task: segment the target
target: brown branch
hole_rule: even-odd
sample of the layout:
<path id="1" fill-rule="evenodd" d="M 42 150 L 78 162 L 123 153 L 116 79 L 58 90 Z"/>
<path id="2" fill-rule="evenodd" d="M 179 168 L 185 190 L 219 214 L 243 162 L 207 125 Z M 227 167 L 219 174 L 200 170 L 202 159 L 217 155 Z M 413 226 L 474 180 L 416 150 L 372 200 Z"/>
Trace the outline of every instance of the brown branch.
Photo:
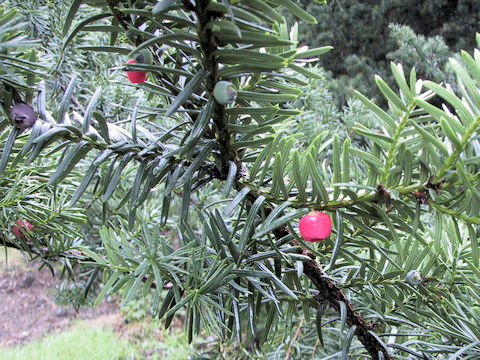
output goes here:
<path id="1" fill-rule="evenodd" d="M 190 11 L 194 11 L 196 10 L 195 5 L 190 1 L 192 0 L 182 0 L 182 2 L 185 8 Z"/>
<path id="2" fill-rule="evenodd" d="M 0 246 L 4 246 L 4 247 L 25 251 L 19 245 L 8 240 L 2 239 L 0 243 Z"/>
<path id="3" fill-rule="evenodd" d="M 110 9 L 112 13 L 119 22 L 122 27 L 126 30 L 128 30 L 129 26 L 128 17 L 120 11 L 118 7 L 121 3 L 121 1 L 117 0 L 106 0 L 106 3 Z"/>
<path id="4" fill-rule="evenodd" d="M 340 307 L 339 303 L 342 302 L 346 305 L 347 311 L 347 324 L 350 326 L 356 325 L 356 329 L 355 334 L 359 340 L 370 354 L 374 360 L 379 359 L 379 352 L 383 353 L 385 359 L 393 359 L 392 355 L 380 343 L 369 331 L 372 331 L 372 326 L 366 323 L 362 315 L 357 312 L 342 290 L 338 288 L 334 282 L 330 280 L 325 272 L 317 263 L 314 259 L 314 255 L 310 253 L 305 253 L 313 259 L 304 263 L 304 272 L 310 279 L 320 292 L 322 298 L 326 301 L 338 312 L 340 312 Z"/>
<path id="5" fill-rule="evenodd" d="M 207 89 L 211 95 L 218 80 L 218 63 L 216 54 L 217 46 L 213 34 L 212 29 L 208 24 L 215 19 L 218 15 L 207 10 L 210 0 L 198 0 L 196 11 L 199 21 L 198 34 L 200 41 L 200 45 L 204 56 L 202 60 L 205 69 L 209 70 L 209 76 L 207 80 Z M 228 172 L 228 161 L 235 161 L 235 155 L 231 149 L 230 144 L 230 139 L 231 135 L 229 131 L 226 127 L 227 123 L 227 119 L 224 106 L 217 103 L 214 110 L 213 119 L 218 137 L 218 142 L 220 157 L 220 165 L 219 171 L 221 175 L 221 179 L 226 179 Z"/>
<path id="6" fill-rule="evenodd" d="M 0 241 L 0 245 L 5 247 L 17 250 L 28 253 L 31 259 L 37 256 L 43 260 L 58 260 L 58 258 L 66 258 L 84 261 L 94 262 L 95 260 L 89 257 L 82 251 L 72 249 L 61 252 L 51 254 L 46 247 L 39 248 L 34 246 L 33 242 L 28 241 L 24 244 L 20 244 L 13 241 L 7 238 L 2 238 Z M 26 244 L 27 248 L 24 246 Z"/>
<path id="7" fill-rule="evenodd" d="M 79 110 L 81 115 L 84 116 L 85 112 L 85 108 L 82 105 L 74 95 L 72 95 L 70 99 L 76 108 L 77 107 Z M 61 84 L 61 88 L 65 93 L 66 89 L 66 86 L 62 85 Z"/>
<path id="8" fill-rule="evenodd" d="M 366 323 L 362 315 L 355 311 L 354 305 L 350 302 L 342 290 L 338 288 L 334 281 L 329 278 L 327 273 L 318 265 L 313 254 L 309 250 L 304 250 L 302 255 L 306 255 L 312 259 L 303 263 L 304 268 L 304 272 L 312 282 L 318 290 L 320 299 L 329 303 L 335 311 L 340 312 L 340 307 L 339 303 L 342 302 L 346 305 L 347 311 L 347 324 L 350 326 L 356 325 L 355 335 L 369 353 L 373 360 L 379 360 L 378 352 L 383 353 L 384 359 L 389 360 L 394 358 L 370 332 L 373 328 Z M 290 233 L 288 228 L 284 226 L 273 231 L 276 238 L 282 238 Z"/>
<path id="9" fill-rule="evenodd" d="M 290 342 L 286 354 L 286 359 L 288 360 L 290 357 L 291 352 L 293 343 L 295 342 L 300 334 L 305 318 L 303 317 L 300 322 L 298 326 L 297 330 Z"/>
<path id="10" fill-rule="evenodd" d="M 47 261 L 50 259 L 66 258 L 78 260 L 83 262 L 87 262 L 94 263 L 96 260 L 88 256 L 83 251 L 75 250 L 69 250 L 62 252 L 58 253 L 51 257 L 45 257 L 45 253 L 42 254 L 41 249 L 35 249 L 32 244 L 27 243 L 29 249 L 26 249 L 18 243 L 13 242 L 9 239 L 1 239 L 0 246 L 4 246 L 8 248 L 14 249 L 38 256 L 42 261 Z M 169 289 L 174 285 L 167 279 L 161 287 L 165 290 Z M 157 287 L 157 283 L 154 279 L 151 284 L 151 288 L 156 289 Z M 150 278 L 146 274 L 141 281 L 145 282 Z M 31 257 L 30 260 L 31 260 L 35 257 Z M 46 265 L 49 265 L 48 261 Z"/>
<path id="11" fill-rule="evenodd" d="M 372 333 L 368 332 L 373 330 L 371 325 L 367 324 L 362 315 L 355 311 L 353 304 L 351 303 L 341 289 L 338 288 L 334 281 L 329 278 L 327 273 L 319 266 L 315 259 L 315 255 L 307 250 L 303 250 L 302 254 L 308 256 L 311 260 L 303 262 L 304 272 L 319 291 L 319 300 L 328 302 L 337 312 L 341 312 L 339 303 L 342 302 L 346 305 L 347 313 L 347 324 L 350 326 L 356 325 L 355 335 L 369 353 L 373 360 L 379 360 L 379 352 L 383 353 L 384 359 L 389 360 L 393 359 L 392 355 L 382 345 Z M 248 171 L 243 165 L 239 172 L 235 186 L 239 191 L 246 185 L 241 180 L 245 175 L 248 179 Z M 289 230 L 285 225 L 272 231 L 276 239 L 280 239 L 290 234 Z M 254 193 L 248 193 L 246 200 L 250 203 L 256 202 L 257 197 Z M 269 204 L 264 205 L 265 213 L 266 217 L 273 210 Z M 297 241 L 293 241 L 291 246 L 298 246 Z"/>

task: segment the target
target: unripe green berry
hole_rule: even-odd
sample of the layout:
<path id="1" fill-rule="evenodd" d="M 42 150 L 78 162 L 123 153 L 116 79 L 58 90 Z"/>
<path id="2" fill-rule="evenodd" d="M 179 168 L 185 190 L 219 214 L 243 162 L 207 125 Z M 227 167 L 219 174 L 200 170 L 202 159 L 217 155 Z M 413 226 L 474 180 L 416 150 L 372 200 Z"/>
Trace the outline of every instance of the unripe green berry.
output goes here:
<path id="1" fill-rule="evenodd" d="M 421 274 L 418 270 L 411 270 L 406 276 L 405 281 L 409 284 L 413 286 L 416 286 L 421 284 L 423 280 Z"/>
<path id="2" fill-rule="evenodd" d="M 215 99 L 219 104 L 224 105 L 230 102 L 235 100 L 237 96 L 237 92 L 233 84 L 227 81 L 220 81 L 215 85 L 213 94 L 214 94 Z"/>
<path id="3" fill-rule="evenodd" d="M 141 50 L 135 54 L 134 59 L 137 64 L 142 64 L 151 65 L 153 61 L 153 56 L 151 52 L 147 49 L 143 49 Z"/>

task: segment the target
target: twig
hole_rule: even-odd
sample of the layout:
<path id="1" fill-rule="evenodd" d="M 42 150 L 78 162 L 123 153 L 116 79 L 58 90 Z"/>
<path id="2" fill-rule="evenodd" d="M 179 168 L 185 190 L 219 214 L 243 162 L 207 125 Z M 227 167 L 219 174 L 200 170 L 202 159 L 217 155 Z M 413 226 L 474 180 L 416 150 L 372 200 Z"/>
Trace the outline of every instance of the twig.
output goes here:
<path id="1" fill-rule="evenodd" d="M 317 348 L 318 344 L 319 346 L 320 341 L 318 338 L 313 348 L 312 355 L 311 354 L 311 359 L 313 359 L 315 355 Z"/>
<path id="2" fill-rule="evenodd" d="M 80 103 L 74 95 L 72 95 L 70 99 L 71 99 L 72 103 L 79 109 L 82 116 L 85 114 L 85 109 Z M 64 92 L 66 89 L 66 87 L 62 85 L 61 87 Z"/>
<path id="3" fill-rule="evenodd" d="M 326 301 L 339 313 L 340 309 L 339 303 L 342 302 L 346 305 L 347 311 L 347 323 L 349 326 L 356 325 L 357 327 L 355 333 L 358 339 L 369 353 L 373 360 L 379 360 L 379 352 L 383 353 L 385 360 L 393 360 L 392 355 L 388 352 L 371 332 L 371 327 L 365 321 L 362 315 L 356 312 L 354 307 L 342 290 L 337 287 L 334 281 L 330 280 L 328 275 L 317 263 L 313 254 L 307 250 L 303 250 L 302 254 L 307 256 L 312 259 L 303 263 L 305 273 L 319 291 L 322 298 Z M 275 237 L 279 239 L 289 234 L 288 228 L 284 226 L 273 231 Z"/>
<path id="4" fill-rule="evenodd" d="M 287 360 L 289 359 L 292 347 L 292 344 L 295 342 L 299 335 L 301 331 L 301 328 L 305 319 L 306 318 L 302 317 L 296 332 L 294 336 L 291 340 L 288 348 L 286 354 L 286 358 Z"/>
<path id="5" fill-rule="evenodd" d="M 121 1 L 117 0 L 106 0 L 106 3 L 110 9 L 112 13 L 119 22 L 121 26 L 128 30 L 129 25 L 127 21 L 126 22 L 127 17 L 118 9 L 118 7 L 121 3 Z"/>
<path id="6" fill-rule="evenodd" d="M 210 24 L 214 19 L 215 15 L 207 10 L 209 0 L 198 0 L 196 10 L 199 21 L 198 35 L 200 40 L 200 45 L 202 49 L 204 66 L 209 72 L 209 76 L 207 80 L 207 89 L 212 95 L 214 87 L 218 80 L 218 62 L 215 53 L 217 48 Z M 226 115 L 224 106 L 217 103 L 214 110 L 213 119 L 218 137 L 218 142 L 220 157 L 220 164 L 219 171 L 221 175 L 220 179 L 225 180 L 228 173 L 228 165 L 229 161 L 238 162 L 235 155 L 230 146 L 230 131 L 226 128 L 227 122 Z"/>
<path id="7" fill-rule="evenodd" d="M 379 351 L 384 355 L 384 359 L 389 360 L 393 359 L 392 355 L 382 345 L 371 332 L 371 327 L 365 321 L 362 315 L 356 312 L 353 306 L 341 289 L 339 289 L 333 281 L 329 279 L 324 270 L 318 265 L 314 259 L 314 255 L 306 251 L 303 253 L 313 259 L 304 263 L 304 273 L 309 277 L 312 282 L 323 295 L 326 300 L 337 312 L 341 312 L 339 303 L 342 302 L 346 305 L 347 311 L 347 324 L 350 326 L 356 325 L 356 329 L 355 334 L 359 340 L 370 354 L 373 360 L 379 360 Z"/>

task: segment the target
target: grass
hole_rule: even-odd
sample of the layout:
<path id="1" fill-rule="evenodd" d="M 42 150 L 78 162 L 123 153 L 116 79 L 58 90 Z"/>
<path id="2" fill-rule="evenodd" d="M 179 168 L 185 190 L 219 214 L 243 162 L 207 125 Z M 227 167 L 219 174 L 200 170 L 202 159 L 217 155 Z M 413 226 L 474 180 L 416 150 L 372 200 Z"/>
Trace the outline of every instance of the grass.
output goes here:
<path id="1" fill-rule="evenodd" d="M 141 331 L 131 343 L 121 339 L 110 327 L 101 327 L 85 326 L 83 322 L 78 322 L 75 326 L 60 333 L 51 334 L 37 341 L 21 346 L 0 351 L 0 360 L 23 360 L 27 359 L 44 360 L 141 360 L 186 360 L 192 353 L 192 349 L 187 343 L 186 337 L 179 329 L 173 330 L 160 330 L 159 322 L 151 323 L 143 321 Z"/>
<path id="2" fill-rule="evenodd" d="M 137 350 L 137 354 L 144 354 L 138 359 L 147 360 L 183 360 L 191 358 L 197 345 L 203 341 L 203 337 L 196 337 L 191 345 L 188 344 L 187 337 L 183 330 L 183 320 L 175 319 L 173 323 L 169 329 L 164 329 L 164 322 L 159 320 L 153 319 L 149 311 L 152 305 L 152 294 L 150 293 L 145 296 L 138 296 L 126 306 L 123 306 L 121 310 L 124 317 L 132 327 L 138 329 L 130 334 L 130 340 Z"/>
<path id="3" fill-rule="evenodd" d="M 194 346 L 188 344 L 186 335 L 179 329 L 161 330 L 162 326 L 158 320 L 152 323 L 145 321 L 141 323 L 142 327 L 141 334 L 138 334 L 135 339 L 132 339 L 134 345 L 137 350 L 137 354 L 145 354 L 138 359 L 154 360 L 182 360 L 189 359 L 192 354 Z"/>
<path id="4" fill-rule="evenodd" d="M 133 359 L 133 355 L 134 351 L 132 347 L 119 339 L 118 335 L 114 333 L 112 329 L 107 327 L 96 328 L 90 327 L 85 327 L 78 324 L 70 329 L 57 334 L 51 334 L 40 340 L 20 347 L 10 348 L 0 352 L 0 360 L 23 360 L 27 359 L 44 360 L 114 360 Z"/>

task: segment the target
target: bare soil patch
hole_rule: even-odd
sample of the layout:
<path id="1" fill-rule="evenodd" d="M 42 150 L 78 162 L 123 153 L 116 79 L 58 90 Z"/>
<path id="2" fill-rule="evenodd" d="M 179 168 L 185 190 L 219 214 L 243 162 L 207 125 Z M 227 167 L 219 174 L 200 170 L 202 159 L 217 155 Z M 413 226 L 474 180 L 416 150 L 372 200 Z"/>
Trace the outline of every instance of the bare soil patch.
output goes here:
<path id="1" fill-rule="evenodd" d="M 117 329 L 121 326 L 121 319 L 117 303 L 113 301 L 109 302 L 105 301 L 95 308 L 83 307 L 78 313 L 73 309 L 56 305 L 54 301 L 54 295 L 51 290 L 61 281 L 53 276 L 49 269 L 45 267 L 38 271 L 39 263 L 33 263 L 26 265 L 20 255 L 13 253 L 9 262 L 10 267 L 6 270 L 4 258 L 4 250 L 1 249 L 0 254 L 1 258 L 0 263 L 0 348 L 3 347 L 19 345 L 38 338 L 49 332 L 55 331 L 60 332 L 74 321 L 80 319 L 91 319 L 104 325 L 108 324 Z"/>

